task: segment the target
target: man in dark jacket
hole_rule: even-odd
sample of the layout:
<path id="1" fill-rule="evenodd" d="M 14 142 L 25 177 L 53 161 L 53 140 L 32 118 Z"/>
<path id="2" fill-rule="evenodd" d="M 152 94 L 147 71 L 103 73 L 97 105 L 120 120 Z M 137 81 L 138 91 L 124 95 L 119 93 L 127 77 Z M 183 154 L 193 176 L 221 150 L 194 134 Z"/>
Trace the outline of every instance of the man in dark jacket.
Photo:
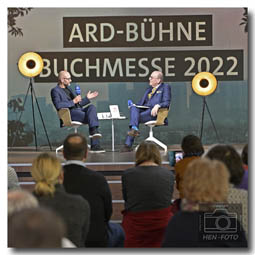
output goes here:
<path id="1" fill-rule="evenodd" d="M 85 165 L 85 160 L 87 156 L 87 142 L 84 136 L 80 134 L 71 134 L 64 140 L 64 157 L 67 161 L 64 166 L 64 186 L 67 192 L 81 195 L 89 202 L 91 210 L 91 221 L 89 231 L 86 242 L 86 247 L 118 247 L 124 244 L 124 232 L 120 225 L 109 222 L 112 214 L 112 198 L 109 186 L 105 178 L 101 173 L 88 169 Z"/>
<path id="2" fill-rule="evenodd" d="M 57 111 L 58 111 L 62 108 L 69 108 L 72 121 L 78 121 L 89 125 L 89 132 L 91 140 L 91 151 L 96 153 L 105 152 L 101 147 L 99 140 L 102 136 L 98 131 L 98 127 L 99 125 L 97 115 L 96 107 L 92 104 L 90 104 L 90 100 L 98 96 L 98 91 L 91 92 L 90 90 L 87 94 L 83 99 L 79 93 L 74 93 L 70 87 L 71 81 L 71 76 L 69 72 L 65 71 L 60 71 L 58 77 L 58 84 L 51 91 L 51 95 L 52 101 Z"/>
<path id="3" fill-rule="evenodd" d="M 144 123 L 148 121 L 155 120 L 157 119 L 158 110 L 161 108 L 165 108 L 169 109 L 171 100 L 171 88 L 169 84 L 163 83 L 163 73 L 159 71 L 155 71 L 150 74 L 149 80 L 149 86 L 146 90 L 143 96 L 136 105 L 131 103 L 133 102 L 129 102 L 130 112 L 130 117 L 129 130 L 127 134 L 124 146 L 121 150 L 121 152 L 127 152 L 132 151 L 132 146 L 134 142 L 135 137 L 139 135 L 139 124 Z M 164 123 L 167 125 L 167 118 Z"/>

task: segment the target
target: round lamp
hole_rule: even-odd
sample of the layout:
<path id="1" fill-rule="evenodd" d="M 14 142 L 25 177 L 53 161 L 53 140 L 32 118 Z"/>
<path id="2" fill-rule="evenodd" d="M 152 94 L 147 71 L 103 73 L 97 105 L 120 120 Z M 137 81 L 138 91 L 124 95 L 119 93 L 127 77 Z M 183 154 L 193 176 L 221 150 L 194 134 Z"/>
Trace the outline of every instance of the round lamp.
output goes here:
<path id="1" fill-rule="evenodd" d="M 19 71 L 25 76 L 30 77 L 34 77 L 40 74 L 43 68 L 43 61 L 40 55 L 36 53 L 32 52 L 27 52 L 20 57 L 18 64 Z"/>
<path id="2" fill-rule="evenodd" d="M 215 77 L 212 73 L 208 72 L 201 72 L 197 74 L 196 74 L 193 79 L 192 82 L 192 88 L 196 94 L 203 96 L 207 96 L 211 94 L 216 90 L 217 86 L 217 81 Z"/>

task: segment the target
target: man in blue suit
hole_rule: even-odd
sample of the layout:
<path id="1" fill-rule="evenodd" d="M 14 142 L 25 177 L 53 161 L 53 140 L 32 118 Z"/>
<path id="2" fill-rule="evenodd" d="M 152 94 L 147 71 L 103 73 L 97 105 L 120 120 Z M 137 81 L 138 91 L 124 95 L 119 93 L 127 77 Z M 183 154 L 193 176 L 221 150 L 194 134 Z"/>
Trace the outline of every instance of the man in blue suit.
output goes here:
<path id="1" fill-rule="evenodd" d="M 93 92 L 89 91 L 84 99 L 79 95 L 74 94 L 71 88 L 69 87 L 71 82 L 71 76 L 69 72 L 65 71 L 60 71 L 58 77 L 58 85 L 51 90 L 51 95 L 52 101 L 57 111 L 63 108 L 69 108 L 71 116 L 72 121 L 78 121 L 89 125 L 89 131 L 91 142 L 91 152 L 97 152 L 97 153 L 106 151 L 101 148 L 99 140 L 102 136 L 98 131 L 99 122 L 97 116 L 96 108 L 93 104 L 88 105 L 91 99 L 95 98 L 98 94 L 97 90 Z M 83 107 L 87 105 L 87 107 Z"/>
<path id="2" fill-rule="evenodd" d="M 145 91 L 145 93 L 141 99 L 136 105 L 137 106 L 131 105 L 130 108 L 130 122 L 129 126 L 130 130 L 129 130 L 126 138 L 124 147 L 121 150 L 121 152 L 127 152 L 132 151 L 132 147 L 135 137 L 139 135 L 139 124 L 147 122 L 147 121 L 156 120 L 158 111 L 161 108 L 169 108 L 171 99 L 171 89 L 170 85 L 163 83 L 163 76 L 162 72 L 158 71 L 154 71 L 149 78 L 149 83 L 150 87 Z M 139 106 L 143 106 L 148 108 L 139 108 Z M 167 120 L 165 122 L 167 125 Z"/>

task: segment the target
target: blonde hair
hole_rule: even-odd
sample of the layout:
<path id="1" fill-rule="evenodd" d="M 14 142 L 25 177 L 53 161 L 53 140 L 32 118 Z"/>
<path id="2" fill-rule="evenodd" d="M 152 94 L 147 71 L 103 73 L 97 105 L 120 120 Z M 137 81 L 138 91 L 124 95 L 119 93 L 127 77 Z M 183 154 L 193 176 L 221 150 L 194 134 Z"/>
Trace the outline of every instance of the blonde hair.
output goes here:
<path id="1" fill-rule="evenodd" d="M 185 172 L 184 176 L 183 185 L 184 197 L 189 200 L 195 202 L 209 203 L 214 202 L 222 202 L 226 201 L 228 192 L 229 180 L 229 173 L 225 165 L 221 162 L 217 160 L 212 160 L 205 158 L 199 158 L 189 163 Z"/>
<path id="2" fill-rule="evenodd" d="M 55 185 L 59 182 L 58 177 L 60 176 L 62 169 L 60 161 L 54 156 L 51 155 L 47 153 L 41 153 L 33 162 L 31 172 L 32 176 L 36 183 L 34 192 L 38 195 L 53 195 L 55 191 Z"/>

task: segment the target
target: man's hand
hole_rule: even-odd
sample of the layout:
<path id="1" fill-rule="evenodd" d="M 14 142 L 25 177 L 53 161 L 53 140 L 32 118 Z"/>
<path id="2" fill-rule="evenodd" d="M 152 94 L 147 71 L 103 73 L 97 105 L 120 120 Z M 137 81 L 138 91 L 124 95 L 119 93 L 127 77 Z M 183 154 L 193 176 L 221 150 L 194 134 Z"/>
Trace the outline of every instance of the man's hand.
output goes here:
<path id="1" fill-rule="evenodd" d="M 158 104 L 156 104 L 151 111 L 151 115 L 154 116 L 156 116 L 160 107 L 160 105 Z"/>
<path id="2" fill-rule="evenodd" d="M 81 95 L 76 96 L 73 100 L 74 104 L 76 104 L 82 101 Z"/>
<path id="3" fill-rule="evenodd" d="M 90 90 L 87 94 L 87 98 L 90 99 L 92 99 L 98 96 L 98 92 L 96 91 L 92 92 Z"/>

